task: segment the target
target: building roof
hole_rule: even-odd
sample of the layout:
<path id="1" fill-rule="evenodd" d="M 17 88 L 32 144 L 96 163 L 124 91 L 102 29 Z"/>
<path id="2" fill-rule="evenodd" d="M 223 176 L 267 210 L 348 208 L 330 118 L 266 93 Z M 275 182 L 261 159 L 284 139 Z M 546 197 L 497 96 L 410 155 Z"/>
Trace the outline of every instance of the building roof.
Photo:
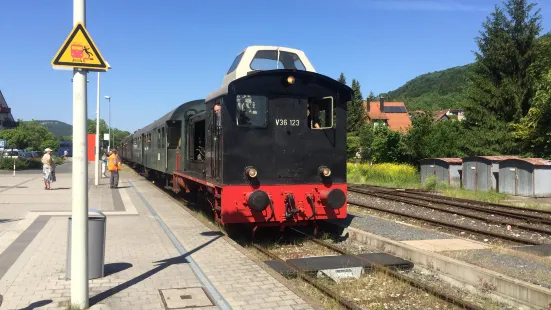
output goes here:
<path id="1" fill-rule="evenodd" d="M 452 164 L 460 164 L 462 163 L 462 159 L 460 158 L 436 158 L 439 160 Z"/>
<path id="2" fill-rule="evenodd" d="M 535 166 L 551 166 L 551 160 L 548 160 L 540 158 L 517 158 L 513 160 L 523 161 L 531 164 Z"/>
<path id="3" fill-rule="evenodd" d="M 424 161 L 437 160 L 445 162 L 449 164 L 462 164 L 462 159 L 460 158 L 425 158 L 421 160 Z"/>
<path id="4" fill-rule="evenodd" d="M 369 102 L 369 110 L 367 113 L 367 104 L 368 104 L 365 100 L 363 103 L 363 107 L 366 112 L 368 117 L 372 120 L 381 119 L 387 120 L 388 126 L 391 130 L 398 131 L 404 131 L 411 125 L 411 121 L 405 105 L 403 102 L 384 102 L 384 111 L 381 111 L 379 101 Z"/>
<path id="5" fill-rule="evenodd" d="M 464 162 L 465 161 L 469 159 L 481 158 L 489 161 L 496 162 L 497 162 L 509 159 L 517 159 L 520 157 L 516 156 L 502 155 L 504 156 L 472 156 L 463 158 Z"/>

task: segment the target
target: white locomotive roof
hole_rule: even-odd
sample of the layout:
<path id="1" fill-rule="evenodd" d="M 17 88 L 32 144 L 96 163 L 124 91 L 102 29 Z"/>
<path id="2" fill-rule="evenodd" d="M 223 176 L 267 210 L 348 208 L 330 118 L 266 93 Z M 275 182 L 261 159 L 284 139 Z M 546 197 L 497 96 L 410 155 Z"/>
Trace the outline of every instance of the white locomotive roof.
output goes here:
<path id="1" fill-rule="evenodd" d="M 224 78 L 221 88 L 220 88 L 206 96 L 205 102 L 227 93 L 228 85 L 233 81 L 237 79 L 248 75 L 249 72 L 266 70 L 283 69 L 294 69 L 312 72 L 316 72 L 314 68 L 303 51 L 296 49 L 286 47 L 268 46 L 249 46 L 238 54 Z M 267 61 L 272 63 L 263 63 L 263 61 Z M 261 68 L 267 66 L 267 68 Z"/>

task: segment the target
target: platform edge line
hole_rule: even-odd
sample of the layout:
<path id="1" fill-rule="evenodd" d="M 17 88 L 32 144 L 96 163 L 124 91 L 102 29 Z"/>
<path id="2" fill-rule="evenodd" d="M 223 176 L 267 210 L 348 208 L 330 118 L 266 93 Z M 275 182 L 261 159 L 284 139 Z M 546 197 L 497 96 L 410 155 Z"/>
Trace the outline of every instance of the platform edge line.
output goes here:
<path id="1" fill-rule="evenodd" d="M 231 307 L 221 294 L 205 275 L 193 258 L 190 255 L 185 258 L 189 261 L 192 270 L 201 283 L 205 286 L 214 299 L 217 306 L 222 309 L 232 309 Z M 183 255 L 187 253 L 187 251 L 168 227 L 149 203 L 137 189 L 131 179 L 128 180 L 132 187 L 135 192 L 145 205 L 164 231 L 178 251 Z"/>

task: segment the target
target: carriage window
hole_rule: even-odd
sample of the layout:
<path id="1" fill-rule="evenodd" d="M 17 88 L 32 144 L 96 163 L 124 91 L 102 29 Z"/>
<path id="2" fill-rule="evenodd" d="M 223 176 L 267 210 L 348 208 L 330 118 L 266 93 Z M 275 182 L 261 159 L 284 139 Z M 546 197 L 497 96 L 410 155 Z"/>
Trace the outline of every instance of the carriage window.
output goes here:
<path id="1" fill-rule="evenodd" d="M 161 142 L 162 148 L 165 148 L 165 129 L 166 128 L 162 127 L 161 132 Z"/>
<path id="2" fill-rule="evenodd" d="M 234 71 L 237 67 L 243 55 L 243 53 L 242 53 L 237 56 L 232 64 L 229 69 L 227 73 L 228 74 Z"/>
<path id="3" fill-rule="evenodd" d="M 160 149 L 161 147 L 161 130 L 159 129 L 157 129 L 157 149 Z"/>
<path id="4" fill-rule="evenodd" d="M 334 106 L 332 97 L 324 97 L 326 98 L 321 98 L 310 100 L 308 104 L 308 113 L 307 111 L 309 127 L 313 129 L 325 129 L 332 128 L 334 124 Z"/>
<path id="5" fill-rule="evenodd" d="M 267 121 L 268 101 L 266 97 L 262 96 L 240 95 L 236 95 L 236 121 L 238 126 L 253 127 L 267 127 Z"/>
<path id="6" fill-rule="evenodd" d="M 298 55 L 294 53 L 282 51 L 279 51 L 279 59 L 277 50 L 261 50 L 256 53 L 249 67 L 254 70 L 265 70 L 286 69 L 305 70 L 304 66 L 301 61 Z"/>

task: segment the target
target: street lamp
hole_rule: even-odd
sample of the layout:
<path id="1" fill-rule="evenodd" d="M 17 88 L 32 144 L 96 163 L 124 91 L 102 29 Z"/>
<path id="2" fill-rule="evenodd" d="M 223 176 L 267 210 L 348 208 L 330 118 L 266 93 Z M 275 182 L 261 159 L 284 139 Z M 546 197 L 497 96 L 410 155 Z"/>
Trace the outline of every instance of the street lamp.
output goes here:
<path id="1" fill-rule="evenodd" d="M 105 99 L 107 99 L 109 103 L 109 120 L 108 118 L 109 126 L 108 124 L 109 128 L 109 136 L 108 151 L 112 150 L 111 149 L 110 147 L 111 145 L 111 128 L 110 117 L 110 113 L 111 109 L 110 102 L 111 97 L 109 96 L 105 96 Z"/>

